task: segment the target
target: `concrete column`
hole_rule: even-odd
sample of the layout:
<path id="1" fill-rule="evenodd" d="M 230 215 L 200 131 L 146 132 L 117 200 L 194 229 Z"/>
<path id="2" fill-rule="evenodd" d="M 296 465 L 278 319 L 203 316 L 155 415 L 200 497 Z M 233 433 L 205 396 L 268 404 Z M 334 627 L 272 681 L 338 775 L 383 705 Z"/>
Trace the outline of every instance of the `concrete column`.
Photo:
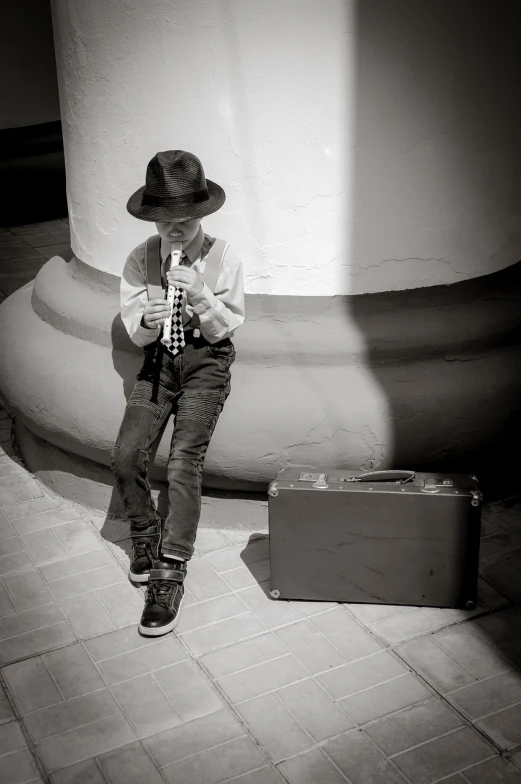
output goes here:
<path id="1" fill-rule="evenodd" d="M 51 259 L 30 288 L 17 293 L 0 309 L 0 318 L 12 339 L 2 348 L 3 393 L 18 417 L 20 438 L 30 465 L 61 492 L 103 507 L 110 495 L 108 459 L 140 359 L 124 333 L 118 314 L 118 281 L 128 252 L 155 228 L 130 217 L 124 208 L 129 195 L 144 182 L 145 166 L 156 150 L 189 149 L 202 159 L 207 175 L 226 189 L 224 209 L 204 221 L 206 231 L 229 240 L 244 262 L 248 321 L 237 333 L 232 393 L 219 422 L 206 461 L 205 485 L 223 488 L 259 489 L 283 466 L 442 468 L 488 471 L 490 447 L 517 431 L 506 416 L 519 392 L 517 343 L 510 338 L 518 325 L 520 206 L 516 128 L 511 119 L 517 84 L 514 34 L 506 3 L 482 2 L 469 21 L 465 3 L 445 0 L 352 0 L 224 1 L 54 0 L 53 18 L 67 164 L 68 198 L 74 260 Z M 156 480 L 164 479 L 169 430 L 158 448 Z"/>

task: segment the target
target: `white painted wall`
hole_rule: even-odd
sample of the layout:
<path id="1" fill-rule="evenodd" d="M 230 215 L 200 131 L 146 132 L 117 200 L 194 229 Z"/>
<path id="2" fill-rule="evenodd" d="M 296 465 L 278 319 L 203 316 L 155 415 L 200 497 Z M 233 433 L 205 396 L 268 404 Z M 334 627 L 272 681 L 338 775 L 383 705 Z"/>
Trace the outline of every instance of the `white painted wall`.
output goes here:
<path id="1" fill-rule="evenodd" d="M 0 56 L 0 129 L 14 128 L 59 120 L 60 116 L 50 8 L 48 0 L 1 0 L 0 5 L 0 29 L 1 33 Z"/>
<path id="2" fill-rule="evenodd" d="M 125 207 L 129 195 L 144 183 L 146 164 L 157 150 L 187 149 L 201 157 L 208 177 L 223 185 L 229 197 L 221 211 L 204 222 L 207 230 L 229 240 L 243 259 L 247 293 L 318 295 L 369 292 L 448 283 L 500 269 L 518 260 L 521 231 L 519 181 L 511 173 L 518 146 L 512 128 L 492 117 L 488 107 L 508 97 L 509 74 L 505 74 L 500 96 L 493 78 L 483 85 L 483 51 L 467 41 L 475 35 L 467 15 L 449 10 L 466 6 L 464 0 L 391 0 L 261 0 L 146 0 L 52 0 L 65 137 L 69 203 L 74 253 L 96 268 L 120 274 L 128 251 L 155 229 L 129 216 Z M 496 57 L 484 61 L 499 74 Z M 488 4 L 492 16 L 497 3 Z M 473 84 L 474 72 L 482 83 Z"/>

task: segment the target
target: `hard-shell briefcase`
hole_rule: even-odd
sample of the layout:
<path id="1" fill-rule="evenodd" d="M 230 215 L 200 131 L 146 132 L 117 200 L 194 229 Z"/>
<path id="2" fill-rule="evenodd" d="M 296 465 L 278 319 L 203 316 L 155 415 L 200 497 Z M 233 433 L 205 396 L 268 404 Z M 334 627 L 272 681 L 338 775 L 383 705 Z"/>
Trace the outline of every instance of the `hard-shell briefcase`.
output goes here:
<path id="1" fill-rule="evenodd" d="M 471 608 L 476 604 L 482 498 L 476 477 L 469 475 L 415 473 L 411 471 L 377 471 L 335 470 L 319 472 L 287 467 L 281 470 L 268 488 L 271 586 L 271 597 L 284 599 L 397 604 L 440 607 Z"/>

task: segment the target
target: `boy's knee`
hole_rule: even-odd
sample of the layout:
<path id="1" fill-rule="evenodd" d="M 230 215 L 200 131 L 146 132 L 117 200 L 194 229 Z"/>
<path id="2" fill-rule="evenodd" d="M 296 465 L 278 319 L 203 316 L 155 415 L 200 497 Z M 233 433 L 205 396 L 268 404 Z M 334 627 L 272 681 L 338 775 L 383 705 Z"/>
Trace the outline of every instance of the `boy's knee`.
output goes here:
<path id="1" fill-rule="evenodd" d="M 141 472 L 146 468 L 147 454 L 142 450 L 131 446 L 129 447 L 115 446 L 111 453 L 111 469 L 116 476 L 123 477 L 127 475 L 133 475 L 137 472 Z"/>

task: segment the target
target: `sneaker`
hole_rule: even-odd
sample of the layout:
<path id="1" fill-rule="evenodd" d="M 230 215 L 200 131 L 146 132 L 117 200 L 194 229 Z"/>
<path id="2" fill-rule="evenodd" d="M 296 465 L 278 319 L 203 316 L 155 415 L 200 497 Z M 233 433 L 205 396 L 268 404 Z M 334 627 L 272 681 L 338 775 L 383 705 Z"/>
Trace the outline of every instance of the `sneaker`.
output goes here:
<path id="1" fill-rule="evenodd" d="M 159 636 L 170 632 L 177 624 L 182 600 L 184 595 L 184 587 L 183 583 L 186 573 L 186 562 L 167 560 L 156 560 L 150 572 L 150 580 L 148 585 L 144 608 L 138 630 L 145 636 Z"/>
<path id="2" fill-rule="evenodd" d="M 153 563 L 159 556 L 159 547 L 161 535 L 161 520 L 157 519 L 145 529 L 131 529 L 132 555 L 129 571 L 129 577 L 133 582 L 142 583 L 147 583 L 149 580 L 149 574 Z"/>

